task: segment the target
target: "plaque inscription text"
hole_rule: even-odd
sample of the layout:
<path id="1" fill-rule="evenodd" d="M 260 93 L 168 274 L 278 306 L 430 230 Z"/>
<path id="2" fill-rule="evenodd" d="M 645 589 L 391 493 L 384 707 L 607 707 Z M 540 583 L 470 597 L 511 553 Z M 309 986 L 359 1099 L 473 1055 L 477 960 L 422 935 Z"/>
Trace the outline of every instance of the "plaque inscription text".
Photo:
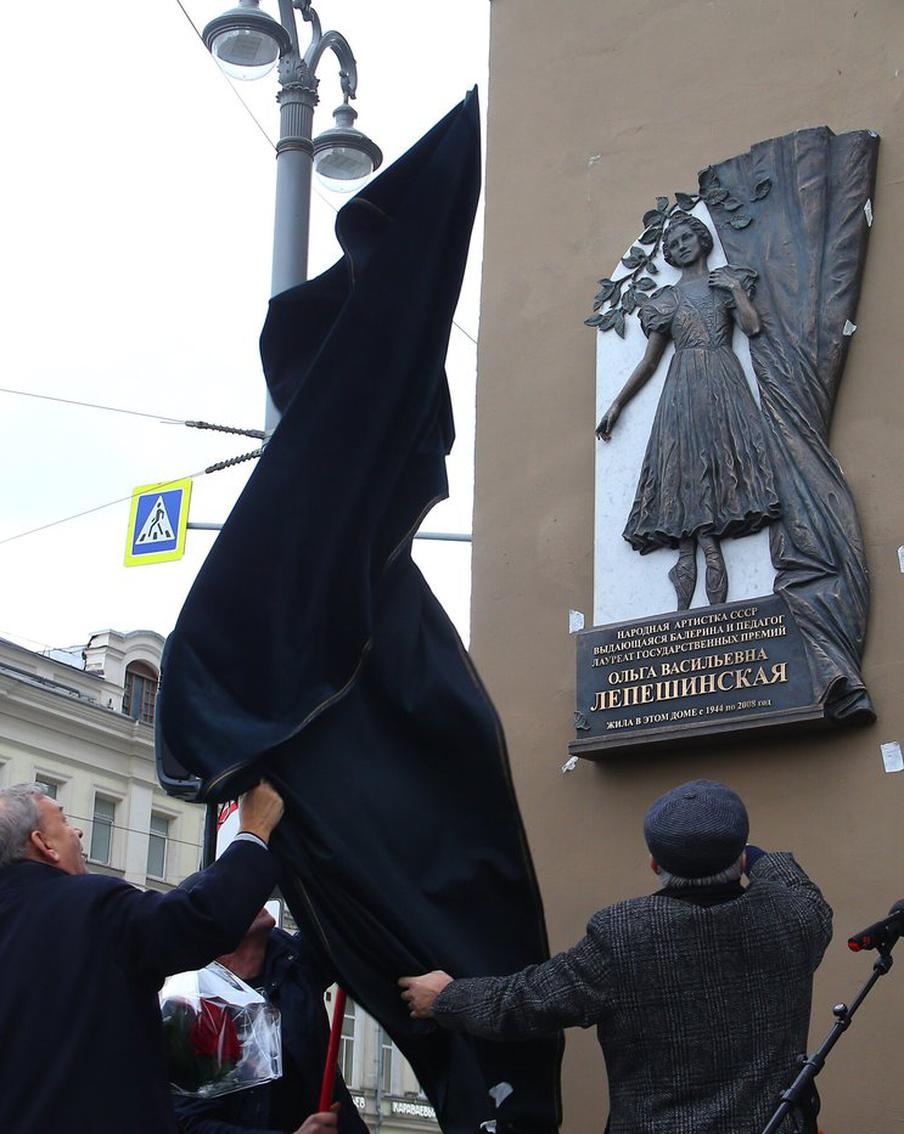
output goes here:
<path id="1" fill-rule="evenodd" d="M 812 683 L 801 637 L 782 597 L 772 595 L 740 602 L 669 613 L 640 621 L 596 627 L 578 635 L 577 738 L 570 749 L 582 755 L 596 755 L 608 747 L 682 739 L 700 733 L 773 723 L 819 719 L 823 711 L 813 703 Z"/>

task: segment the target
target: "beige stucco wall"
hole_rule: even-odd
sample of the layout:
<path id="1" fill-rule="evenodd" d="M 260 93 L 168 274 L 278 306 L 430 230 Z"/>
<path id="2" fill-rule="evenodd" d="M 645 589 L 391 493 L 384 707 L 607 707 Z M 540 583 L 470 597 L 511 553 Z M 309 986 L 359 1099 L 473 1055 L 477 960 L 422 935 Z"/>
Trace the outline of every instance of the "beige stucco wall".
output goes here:
<path id="1" fill-rule="evenodd" d="M 904 254 L 904 8 L 893 0 L 493 0 L 487 143 L 486 234 L 479 367 L 472 650 L 505 723 L 517 788 L 546 904 L 552 948 L 564 947 L 580 935 L 589 913 L 602 904 L 652 888 L 639 824 L 648 801 L 671 784 L 700 775 L 729 781 L 748 800 L 754 841 L 771 848 L 791 848 L 822 885 L 836 912 L 836 936 L 815 984 L 811 1050 L 831 1027 L 831 1004 L 852 997 L 870 971 L 870 957 L 849 953 L 844 940 L 904 895 L 904 774 L 885 774 L 878 745 L 904 736 L 904 583 L 895 552 L 904 539 L 901 460 L 903 320 L 897 270 Z M 598 278 L 609 273 L 656 194 L 694 188 L 697 169 L 771 136 L 822 123 L 837 131 L 868 127 L 882 134 L 873 231 L 857 323 L 831 439 L 859 504 L 872 574 L 872 608 L 864 671 L 880 720 L 868 729 L 644 756 L 627 755 L 562 775 L 574 704 L 574 643 L 567 633 L 568 608 L 592 611 L 591 579 L 595 332 L 583 326 Z M 870 996 L 820 1078 L 826 1133 L 886 1134 L 904 1121 L 900 1065 L 904 1034 L 904 968 L 899 964 Z M 606 1105 L 601 1061 L 593 1034 L 571 1032 L 564 1069 L 565 1132 L 601 1131 Z"/>

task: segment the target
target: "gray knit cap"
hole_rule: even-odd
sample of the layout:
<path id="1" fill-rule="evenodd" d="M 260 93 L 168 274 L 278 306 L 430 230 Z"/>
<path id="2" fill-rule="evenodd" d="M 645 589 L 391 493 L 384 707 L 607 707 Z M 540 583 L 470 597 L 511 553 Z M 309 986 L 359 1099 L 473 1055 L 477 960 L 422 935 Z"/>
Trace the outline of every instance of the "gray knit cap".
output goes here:
<path id="1" fill-rule="evenodd" d="M 701 878 L 716 874 L 729 867 L 739 858 L 747 843 L 749 824 L 746 808 L 738 795 L 724 784 L 706 780 L 695 780 L 671 789 L 655 801 L 648 810 L 644 822 L 644 835 L 651 854 L 658 864 L 671 874 L 686 878 Z"/>

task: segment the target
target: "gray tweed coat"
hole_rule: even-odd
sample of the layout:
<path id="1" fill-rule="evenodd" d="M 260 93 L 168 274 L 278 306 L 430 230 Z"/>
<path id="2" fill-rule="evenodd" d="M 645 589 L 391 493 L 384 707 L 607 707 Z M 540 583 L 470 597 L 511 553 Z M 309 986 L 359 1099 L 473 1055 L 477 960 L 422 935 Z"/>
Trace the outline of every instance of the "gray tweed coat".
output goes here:
<path id="1" fill-rule="evenodd" d="M 565 952 L 511 976 L 454 980 L 434 1004 L 436 1020 L 444 1027 L 491 1038 L 514 1039 L 567 1027 L 596 1025 L 608 1072 L 611 1134 L 759 1134 L 795 1073 L 795 1057 L 806 1050 L 813 974 L 831 937 L 831 909 L 790 853 L 764 854 L 751 869 L 750 885 L 735 899 L 705 907 L 661 893 L 625 901 L 598 911 L 590 920 L 585 938 Z"/>

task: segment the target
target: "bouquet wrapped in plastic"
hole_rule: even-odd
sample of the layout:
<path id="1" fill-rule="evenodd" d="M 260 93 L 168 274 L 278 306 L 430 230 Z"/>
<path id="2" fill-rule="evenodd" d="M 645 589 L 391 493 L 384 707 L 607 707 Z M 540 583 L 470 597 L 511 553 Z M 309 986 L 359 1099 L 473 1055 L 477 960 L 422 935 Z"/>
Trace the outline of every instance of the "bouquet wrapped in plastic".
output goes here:
<path id="1" fill-rule="evenodd" d="M 180 1094 L 206 1098 L 241 1090 L 279 1078 L 282 1074 L 282 1055 L 279 1011 L 260 994 L 216 961 L 201 970 L 176 974 L 166 980 L 159 994 L 172 1090 Z"/>

